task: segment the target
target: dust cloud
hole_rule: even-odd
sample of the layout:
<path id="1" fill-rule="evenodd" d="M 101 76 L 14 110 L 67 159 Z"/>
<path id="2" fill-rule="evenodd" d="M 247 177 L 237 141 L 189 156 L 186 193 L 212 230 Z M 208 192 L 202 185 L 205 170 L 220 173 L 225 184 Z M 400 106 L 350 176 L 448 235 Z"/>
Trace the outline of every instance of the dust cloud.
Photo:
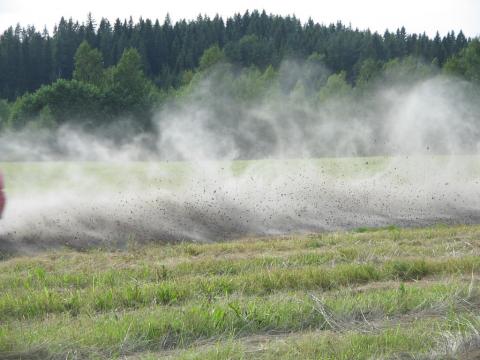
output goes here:
<path id="1" fill-rule="evenodd" d="M 407 84 L 379 84 L 360 95 L 353 92 L 316 101 L 309 89 L 298 85 L 284 91 L 272 86 L 262 98 L 237 101 L 217 80 L 222 77 L 220 70 L 198 81 L 185 99 L 164 105 L 154 117 L 155 131 L 148 134 L 133 133 L 120 139 L 109 135 L 109 128 L 103 129 L 101 136 L 66 124 L 55 131 L 28 130 L 0 135 L 0 156 L 7 186 L 8 204 L 0 226 L 0 249 L 5 252 L 26 252 L 65 246 L 81 249 L 93 246 L 121 248 L 131 243 L 192 241 L 218 241 L 247 236 L 292 234 L 388 225 L 411 226 L 444 223 L 479 223 L 480 206 L 479 105 L 472 93 L 470 84 L 442 76 L 436 76 Z M 297 65 L 295 74 L 279 75 L 300 78 L 305 69 Z M 128 121 L 123 129 L 128 133 Z"/>

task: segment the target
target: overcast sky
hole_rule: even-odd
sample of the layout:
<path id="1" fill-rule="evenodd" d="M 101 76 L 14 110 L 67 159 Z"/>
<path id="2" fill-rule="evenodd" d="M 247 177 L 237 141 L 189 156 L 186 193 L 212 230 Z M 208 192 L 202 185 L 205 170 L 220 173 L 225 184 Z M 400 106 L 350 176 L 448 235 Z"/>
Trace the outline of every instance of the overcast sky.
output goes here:
<path id="1" fill-rule="evenodd" d="M 238 12 L 244 13 L 248 9 L 264 9 L 269 13 L 284 15 L 294 14 L 305 22 L 310 16 L 317 22 L 328 24 L 340 20 L 345 23 L 361 29 L 368 28 L 382 32 L 387 28 L 393 30 L 404 25 L 408 32 L 425 32 L 432 36 L 438 30 L 442 35 L 451 30 L 458 32 L 461 28 L 467 36 L 480 36 L 480 0 L 397 0 L 393 1 L 383 0 L 293 0 L 289 1 L 261 0 L 202 0 L 198 1 L 176 0 L 131 0 L 127 1 L 89 0 L 72 1 L 64 0 L 0 0 L 0 32 L 17 23 L 23 25 L 32 24 L 41 29 L 46 25 L 50 31 L 61 16 L 70 17 L 83 21 L 90 11 L 97 21 L 103 16 L 111 20 L 118 17 L 123 18 L 131 16 L 136 20 L 140 17 L 163 20 L 168 11 L 173 21 L 181 18 L 194 19 L 200 13 L 213 17 L 217 13 L 226 17 Z"/>

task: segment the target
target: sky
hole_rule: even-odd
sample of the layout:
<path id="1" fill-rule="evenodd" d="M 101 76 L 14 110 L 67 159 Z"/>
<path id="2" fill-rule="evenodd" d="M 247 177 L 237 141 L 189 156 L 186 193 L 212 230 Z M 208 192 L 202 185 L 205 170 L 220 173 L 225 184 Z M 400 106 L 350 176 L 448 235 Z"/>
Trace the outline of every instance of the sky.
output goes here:
<path id="1" fill-rule="evenodd" d="M 316 22 L 329 24 L 338 20 L 355 28 L 364 29 L 368 28 L 383 33 L 385 29 L 394 30 L 404 25 L 409 33 L 425 32 L 433 37 L 438 29 L 442 36 L 452 29 L 457 33 L 461 28 L 466 35 L 471 37 L 480 35 L 480 0 L 398 0 L 394 1 L 382 0 L 293 0 L 289 1 L 271 0 L 244 0 L 240 1 L 214 0 L 189 1 L 185 0 L 128 0 L 83 0 L 79 1 L 57 0 L 0 0 L 0 31 L 19 23 L 23 26 L 32 25 L 41 30 L 45 25 L 50 32 L 62 16 L 83 22 L 90 11 L 97 22 L 103 17 L 113 20 L 118 17 L 122 19 L 131 16 L 136 20 L 140 17 L 163 20 L 168 12 L 173 22 L 179 19 L 195 19 L 199 13 L 212 17 L 216 14 L 227 17 L 239 12 L 243 14 L 246 10 L 257 9 L 280 15 L 295 15 L 304 22 L 310 17 Z"/>

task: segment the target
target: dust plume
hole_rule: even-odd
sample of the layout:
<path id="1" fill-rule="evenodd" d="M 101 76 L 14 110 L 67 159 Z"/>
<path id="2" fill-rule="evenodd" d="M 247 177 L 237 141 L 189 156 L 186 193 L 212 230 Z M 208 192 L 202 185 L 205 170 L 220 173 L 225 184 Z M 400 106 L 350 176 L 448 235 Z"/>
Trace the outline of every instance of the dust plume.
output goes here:
<path id="1" fill-rule="evenodd" d="M 149 134 L 129 133 L 128 121 L 123 122 L 121 137 L 111 135 L 116 125 L 93 134 L 67 124 L 54 131 L 28 130 L 0 135 L 0 154 L 7 184 L 8 204 L 0 226 L 0 249 L 4 251 L 31 251 L 62 246 L 85 248 L 90 246 L 123 247 L 132 242 L 220 241 L 243 236 L 300 233 L 389 225 L 411 226 L 439 223 L 476 223 L 480 221 L 480 204 L 479 109 L 478 94 L 471 84 L 438 75 L 405 84 L 381 82 L 359 95 L 352 89 L 318 100 L 318 91 L 308 86 L 313 70 L 305 65 L 290 63 L 281 68 L 279 77 L 259 97 L 239 99 L 232 95 L 232 82 L 227 77 L 241 76 L 220 66 L 193 83 L 184 99 L 172 101 L 160 108 L 154 118 L 155 131 Z M 314 68 L 316 78 L 328 78 L 328 71 Z"/>

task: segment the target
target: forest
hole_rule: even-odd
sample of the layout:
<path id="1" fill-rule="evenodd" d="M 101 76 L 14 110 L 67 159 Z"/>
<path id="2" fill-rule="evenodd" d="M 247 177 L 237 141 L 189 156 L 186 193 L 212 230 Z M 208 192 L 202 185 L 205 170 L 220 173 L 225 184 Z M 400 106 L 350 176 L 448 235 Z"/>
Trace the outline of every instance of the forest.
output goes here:
<path id="1" fill-rule="evenodd" d="M 141 131 L 150 129 L 153 114 L 170 100 L 179 101 L 192 92 L 192 87 L 212 75 L 218 83 L 223 83 L 222 92 L 239 101 L 254 100 L 267 96 L 273 89 L 287 95 L 300 90 L 319 103 L 333 95 L 361 96 L 375 84 L 393 82 L 411 82 L 441 73 L 453 75 L 475 83 L 480 82 L 480 43 L 478 38 L 468 38 L 460 31 L 457 35 L 452 31 L 441 37 L 438 31 L 433 39 L 425 34 L 408 33 L 404 27 L 382 33 L 356 29 L 341 23 L 326 25 L 309 20 L 305 24 L 294 16 L 278 16 L 257 11 L 247 12 L 227 18 L 199 16 L 193 21 L 182 20 L 172 23 L 168 15 L 163 21 L 140 18 L 137 22 L 117 19 L 113 24 L 103 17 L 98 24 L 90 13 L 84 22 L 61 18 L 50 35 L 46 29 L 39 31 L 33 27 L 9 27 L 0 38 L 0 129 L 10 129 L 54 127 L 72 121 L 90 128 L 113 122 L 120 118 L 132 119 Z"/>

